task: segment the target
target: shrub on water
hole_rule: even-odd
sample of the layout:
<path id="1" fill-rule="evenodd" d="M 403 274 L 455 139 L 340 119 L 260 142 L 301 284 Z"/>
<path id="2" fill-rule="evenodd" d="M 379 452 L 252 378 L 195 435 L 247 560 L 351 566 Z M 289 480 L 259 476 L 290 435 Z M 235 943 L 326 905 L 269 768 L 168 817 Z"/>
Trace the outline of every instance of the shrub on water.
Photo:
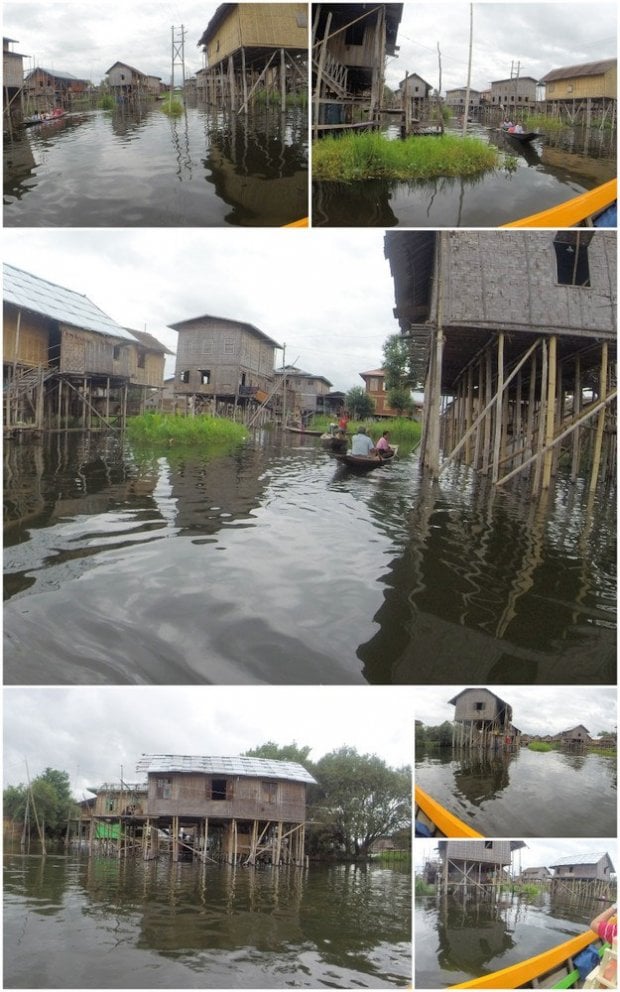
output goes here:
<path id="1" fill-rule="evenodd" d="M 235 445 L 243 443 L 248 436 L 245 426 L 223 418 L 201 415 L 190 417 L 155 412 L 129 418 L 127 425 L 127 433 L 130 439 L 138 442 L 164 446 L 175 444 L 184 445 Z"/>
<path id="2" fill-rule="evenodd" d="M 178 116 L 184 113 L 184 106 L 181 100 L 169 97 L 162 102 L 162 111 L 169 116 Z"/>

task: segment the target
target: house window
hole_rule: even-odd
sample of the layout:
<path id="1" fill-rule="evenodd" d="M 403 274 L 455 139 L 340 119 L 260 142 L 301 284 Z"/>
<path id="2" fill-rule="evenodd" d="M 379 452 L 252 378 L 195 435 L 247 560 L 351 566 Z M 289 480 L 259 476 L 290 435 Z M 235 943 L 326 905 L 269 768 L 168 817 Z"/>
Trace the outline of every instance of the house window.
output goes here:
<path id="1" fill-rule="evenodd" d="M 486 704 L 483 702 L 479 702 L 475 703 L 475 710 L 478 711 L 482 711 L 486 708 Z"/>
<path id="2" fill-rule="evenodd" d="M 156 795 L 158 799 L 171 799 L 172 785 L 170 778 L 158 778 L 156 781 Z"/>
<path id="3" fill-rule="evenodd" d="M 106 812 L 113 812 L 115 808 L 115 802 L 113 798 L 107 798 L 105 804 Z"/>
<path id="4" fill-rule="evenodd" d="M 185 384 L 189 384 L 190 380 L 190 370 L 184 370 L 179 373 L 179 378 L 180 382 Z"/>
<path id="5" fill-rule="evenodd" d="M 137 367 L 143 369 L 145 368 L 145 352 L 139 352 L 138 355 L 137 363 Z"/>
<path id="6" fill-rule="evenodd" d="M 121 346 L 113 346 L 113 357 L 114 361 L 119 360 L 121 353 Z"/>
<path id="7" fill-rule="evenodd" d="M 211 784 L 211 800 L 222 801 L 227 799 L 227 779 L 212 779 Z"/>
<path id="8" fill-rule="evenodd" d="M 262 788 L 262 796 L 263 800 L 269 803 L 274 803 L 277 801 L 278 783 L 274 782 L 267 782 L 263 781 L 261 784 Z"/>
<path id="9" fill-rule="evenodd" d="M 224 352 L 227 354 L 234 354 L 234 343 L 232 339 L 227 339 L 224 343 Z"/>
<path id="10" fill-rule="evenodd" d="M 298 13 L 296 16 L 296 21 L 297 27 L 301 28 L 305 28 L 308 26 L 307 17 L 306 13 Z"/>
<path id="11" fill-rule="evenodd" d="M 579 287 L 587 287 L 591 286 L 589 270 L 588 249 L 587 245 L 579 244 L 577 238 L 574 243 L 563 241 L 554 241 L 557 267 L 557 284 Z"/>
<path id="12" fill-rule="evenodd" d="M 199 369 L 200 379 L 200 385 L 209 385 L 211 380 L 211 370 L 207 369 Z"/>
<path id="13" fill-rule="evenodd" d="M 492 850 L 493 848 L 493 841 L 486 841 L 485 840 L 484 845 L 485 850 Z"/>
<path id="14" fill-rule="evenodd" d="M 358 22 L 354 24 L 352 24 L 348 27 L 345 34 L 345 45 L 363 45 L 365 30 L 365 26 L 363 22 Z"/>

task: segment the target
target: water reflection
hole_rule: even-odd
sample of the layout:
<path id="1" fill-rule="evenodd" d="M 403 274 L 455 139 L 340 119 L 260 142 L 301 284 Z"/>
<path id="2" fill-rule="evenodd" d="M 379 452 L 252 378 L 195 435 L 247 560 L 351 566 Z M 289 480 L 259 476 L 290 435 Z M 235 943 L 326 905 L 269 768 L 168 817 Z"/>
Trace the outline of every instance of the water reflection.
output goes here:
<path id="1" fill-rule="evenodd" d="M 304 109 L 292 109 L 283 114 L 268 108 L 244 116 L 189 107 L 178 117 L 166 117 L 159 105 L 144 107 L 119 107 L 112 111 L 68 116 L 54 123 L 52 132 L 46 127 L 23 130 L 4 149 L 5 226 L 212 226 L 225 225 L 280 226 L 308 215 L 307 117 Z"/>
<path id="2" fill-rule="evenodd" d="M 313 863 L 309 869 L 249 870 L 201 865 L 51 855 L 45 858 L 10 855 L 6 857 L 5 908 L 5 947 L 12 947 L 5 960 L 4 978 L 11 987 L 158 987 L 277 988 L 281 987 L 384 988 L 404 986 L 411 978 L 411 871 L 350 865 L 329 867 Z M 82 974 L 82 962 L 88 961 L 88 970 Z"/>
<path id="3" fill-rule="evenodd" d="M 360 645 L 358 653 L 370 682 L 473 683 L 485 684 L 615 682 L 615 595 L 599 598 L 601 570 L 614 574 L 615 505 L 601 496 L 600 506 L 587 508 L 583 486 L 560 483 L 553 495 L 536 502 L 507 493 L 495 492 L 462 467 L 446 483 L 436 484 L 423 480 L 408 519 L 409 537 L 405 551 L 391 562 L 384 603 L 375 617 L 381 628 L 369 642 Z"/>

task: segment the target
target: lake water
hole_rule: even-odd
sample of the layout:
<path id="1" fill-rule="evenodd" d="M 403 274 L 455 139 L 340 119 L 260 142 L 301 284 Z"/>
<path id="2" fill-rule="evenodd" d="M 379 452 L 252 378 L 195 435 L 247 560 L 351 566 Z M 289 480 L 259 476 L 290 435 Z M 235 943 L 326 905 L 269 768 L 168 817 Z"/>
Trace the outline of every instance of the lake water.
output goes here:
<path id="1" fill-rule="evenodd" d="M 420 479 L 417 457 L 401 449 L 402 458 L 365 476 L 352 475 L 313 438 L 263 432 L 231 455 L 209 456 L 194 452 L 141 453 L 100 435 L 55 435 L 42 444 L 5 444 L 5 536 L 4 676 L 8 684 L 154 683 L 283 684 L 616 684 L 615 500 L 603 491 L 588 503 L 582 487 L 560 480 L 545 504 L 532 502 L 528 491 L 493 493 L 467 469 L 455 468 L 434 485 Z"/>
<path id="2" fill-rule="evenodd" d="M 450 896 L 437 903 L 434 897 L 417 897 L 414 923 L 415 957 L 415 987 L 427 989 L 448 987 L 503 968 L 551 948 L 583 932 L 605 904 L 594 900 L 576 902 L 544 894 L 531 901 L 505 893 L 495 902 L 472 896 L 465 902 Z"/>
<path id="3" fill-rule="evenodd" d="M 535 752 L 522 748 L 514 752 L 497 753 L 472 751 L 455 751 L 445 748 L 421 754 L 417 749 L 415 781 L 436 800 L 486 837 L 615 837 L 617 832 L 617 760 L 589 753 L 581 754 L 565 751 Z"/>
<path id="4" fill-rule="evenodd" d="M 513 159 L 513 168 L 502 167 L 478 177 L 410 181 L 371 180 L 349 183 L 313 182 L 312 226 L 403 227 L 430 228 L 457 227 L 496 227 L 559 204 L 616 176 L 615 140 L 610 133 L 572 131 L 536 140 L 530 145 L 522 147 L 496 131 L 471 124 L 469 134 L 497 145 Z"/>
<path id="5" fill-rule="evenodd" d="M 14 141 L 4 140 L 4 226 L 101 227 L 157 227 L 280 226 L 300 219 L 308 215 L 307 114 L 302 110 L 289 110 L 284 115 L 272 108 L 246 116 L 191 107 L 180 117 L 168 118 L 157 103 L 141 110 L 120 109 L 69 115 L 58 121 L 22 130 Z"/>
<path id="6" fill-rule="evenodd" d="M 309 869 L 260 870 L 178 863 L 50 854 L 46 857 L 5 854 L 4 911 L 4 988 L 405 988 L 411 981 L 411 869 L 310 864 Z"/>

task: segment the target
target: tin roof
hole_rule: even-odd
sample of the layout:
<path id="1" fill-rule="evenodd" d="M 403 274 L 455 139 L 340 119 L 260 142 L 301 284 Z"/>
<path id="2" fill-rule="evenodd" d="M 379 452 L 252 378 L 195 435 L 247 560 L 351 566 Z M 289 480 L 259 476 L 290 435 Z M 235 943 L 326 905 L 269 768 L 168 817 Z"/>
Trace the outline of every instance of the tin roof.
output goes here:
<path id="1" fill-rule="evenodd" d="M 589 864 L 594 865 L 599 863 L 604 858 L 609 856 L 607 852 L 599 852 L 595 853 L 590 853 L 580 854 L 570 857 L 566 857 L 557 859 L 549 866 L 552 868 L 563 866 L 584 865 Z"/>
<path id="2" fill-rule="evenodd" d="M 134 335 L 111 319 L 85 296 L 74 291 L 64 288 L 7 264 L 3 264 L 3 301 L 17 307 L 78 328 L 130 341 L 136 342 Z"/>
<path id="3" fill-rule="evenodd" d="M 202 756 L 159 754 L 143 754 L 137 765 L 137 771 L 152 773 L 159 772 L 195 772 L 209 774 L 285 779 L 313 784 L 317 781 L 300 763 L 245 756 L 223 757 L 217 756 Z"/>
<path id="4" fill-rule="evenodd" d="M 547 82 L 587 76 L 603 75 L 617 64 L 617 59 L 612 58 L 588 63 L 579 64 L 566 67 L 562 67 L 552 70 L 542 78 L 542 82 Z"/>

